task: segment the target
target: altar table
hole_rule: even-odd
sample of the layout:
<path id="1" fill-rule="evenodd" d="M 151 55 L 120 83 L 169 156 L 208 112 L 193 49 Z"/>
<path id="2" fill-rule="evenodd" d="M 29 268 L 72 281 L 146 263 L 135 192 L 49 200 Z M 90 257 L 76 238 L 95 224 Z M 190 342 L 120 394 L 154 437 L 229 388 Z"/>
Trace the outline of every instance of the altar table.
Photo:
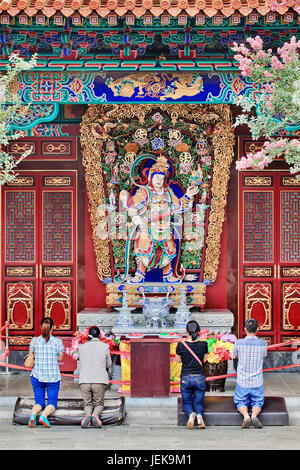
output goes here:
<path id="1" fill-rule="evenodd" d="M 176 351 L 177 343 L 172 338 L 148 337 L 144 338 L 130 338 L 130 340 L 120 340 L 120 351 L 126 352 L 130 352 L 130 356 L 121 356 L 121 361 L 122 381 L 131 381 L 131 385 L 122 385 L 118 391 L 122 393 L 130 393 L 132 397 L 164 397 L 169 396 L 170 392 L 180 392 L 180 386 L 173 384 L 179 380 L 182 365 L 175 362 L 175 357 L 172 357 Z"/>

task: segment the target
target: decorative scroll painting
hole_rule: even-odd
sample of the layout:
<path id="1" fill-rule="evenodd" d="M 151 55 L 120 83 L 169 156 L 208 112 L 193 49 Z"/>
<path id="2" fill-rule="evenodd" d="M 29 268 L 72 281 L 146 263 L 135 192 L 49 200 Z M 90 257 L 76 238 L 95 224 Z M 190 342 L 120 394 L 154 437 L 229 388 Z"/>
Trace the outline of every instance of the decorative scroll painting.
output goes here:
<path id="1" fill-rule="evenodd" d="M 93 105 L 89 107 L 81 126 L 81 136 L 93 235 L 99 278 L 107 282 L 125 280 L 138 281 L 139 268 L 146 267 L 143 273 L 147 282 L 166 281 L 174 282 L 178 280 L 213 283 L 217 275 L 220 251 L 220 243 L 230 165 L 233 157 L 233 137 L 229 105 L 191 105 L 145 104 L 140 105 Z M 138 207 L 141 215 L 147 204 L 147 198 L 152 198 L 152 207 L 157 205 L 154 180 L 154 174 L 161 174 L 165 187 L 164 213 L 159 223 L 152 216 L 151 208 L 147 215 L 148 233 L 164 233 L 163 216 L 169 217 L 173 236 L 159 238 L 147 238 L 139 220 L 137 229 L 138 237 L 130 239 L 130 231 L 134 225 L 132 210 Z M 198 189 L 191 192 L 189 188 L 198 184 Z M 165 260 L 164 264 L 157 263 L 161 258 Z M 154 249 L 158 255 L 155 263 Z M 187 204 L 191 210 L 185 211 Z M 172 209 L 179 208 L 176 214 Z"/>
<path id="2" fill-rule="evenodd" d="M 18 93 L 23 103 L 59 103 L 63 104 L 70 103 L 117 103 L 173 102 L 219 103 L 232 102 L 233 93 L 239 93 L 248 95 L 258 92 L 246 78 L 234 73 L 224 73 L 170 72 L 161 73 L 147 72 L 138 72 L 123 74 L 119 73 L 93 72 L 45 72 L 26 72 L 20 75 L 18 85 Z"/>

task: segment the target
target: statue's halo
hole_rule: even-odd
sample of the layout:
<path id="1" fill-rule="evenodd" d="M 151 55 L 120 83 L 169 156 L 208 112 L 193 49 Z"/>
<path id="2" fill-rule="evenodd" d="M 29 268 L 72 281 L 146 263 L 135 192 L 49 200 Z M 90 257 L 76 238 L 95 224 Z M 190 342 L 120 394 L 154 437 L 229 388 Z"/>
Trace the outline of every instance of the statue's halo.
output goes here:
<path id="1" fill-rule="evenodd" d="M 133 176 L 133 172 L 136 166 L 143 160 L 147 159 L 151 159 L 155 161 L 156 162 L 158 157 L 150 154 L 142 154 L 144 155 L 140 155 L 134 162 L 131 168 L 130 173 L 130 178 L 133 184 L 138 187 L 143 188 L 144 186 L 139 184 L 134 181 Z"/>

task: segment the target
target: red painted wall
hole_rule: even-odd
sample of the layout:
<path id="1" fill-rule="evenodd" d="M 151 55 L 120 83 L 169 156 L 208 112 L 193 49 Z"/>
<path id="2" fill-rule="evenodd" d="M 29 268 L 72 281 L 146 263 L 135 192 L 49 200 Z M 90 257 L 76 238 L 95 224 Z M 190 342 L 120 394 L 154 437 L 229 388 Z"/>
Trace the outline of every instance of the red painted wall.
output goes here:
<path id="1" fill-rule="evenodd" d="M 106 304 L 105 301 L 106 293 L 105 286 L 99 279 L 97 275 L 97 270 L 96 261 L 93 244 L 92 233 L 92 229 L 90 221 L 90 214 L 87 207 L 87 202 L 86 200 L 85 215 L 85 308 L 105 308 Z"/>
<path id="2" fill-rule="evenodd" d="M 105 297 L 105 286 L 98 278 L 92 236 L 92 229 L 90 221 L 90 216 L 86 202 L 85 215 L 85 308 L 106 308 Z M 227 244 L 227 227 L 226 218 L 225 218 L 221 240 L 221 250 L 220 261 L 217 279 L 213 286 L 208 287 L 207 292 L 207 302 L 206 309 L 223 309 L 227 308 L 227 268 L 226 264 Z"/>

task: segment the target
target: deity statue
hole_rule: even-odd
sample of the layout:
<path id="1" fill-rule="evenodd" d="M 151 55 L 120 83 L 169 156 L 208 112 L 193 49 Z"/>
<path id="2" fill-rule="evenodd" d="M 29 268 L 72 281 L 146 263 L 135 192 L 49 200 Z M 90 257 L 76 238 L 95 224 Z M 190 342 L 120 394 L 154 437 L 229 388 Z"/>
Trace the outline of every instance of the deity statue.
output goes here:
<path id="1" fill-rule="evenodd" d="M 127 211 L 132 221 L 132 229 L 131 234 L 135 233 L 134 250 L 137 268 L 134 277 L 127 282 L 132 283 L 140 283 L 144 282 L 146 271 L 159 267 L 163 273 L 163 281 L 167 283 L 177 283 L 182 281 L 183 275 L 180 277 L 173 271 L 172 264 L 172 260 L 178 256 L 171 219 L 175 215 L 184 212 L 192 208 L 194 196 L 199 192 L 199 185 L 191 184 L 187 189 L 185 194 L 179 198 L 167 183 L 169 172 L 169 163 L 165 156 L 159 156 L 149 170 L 147 184 L 143 185 L 139 185 L 133 196 L 129 196 L 128 192 L 124 190 L 120 192 L 120 202 Z"/>

